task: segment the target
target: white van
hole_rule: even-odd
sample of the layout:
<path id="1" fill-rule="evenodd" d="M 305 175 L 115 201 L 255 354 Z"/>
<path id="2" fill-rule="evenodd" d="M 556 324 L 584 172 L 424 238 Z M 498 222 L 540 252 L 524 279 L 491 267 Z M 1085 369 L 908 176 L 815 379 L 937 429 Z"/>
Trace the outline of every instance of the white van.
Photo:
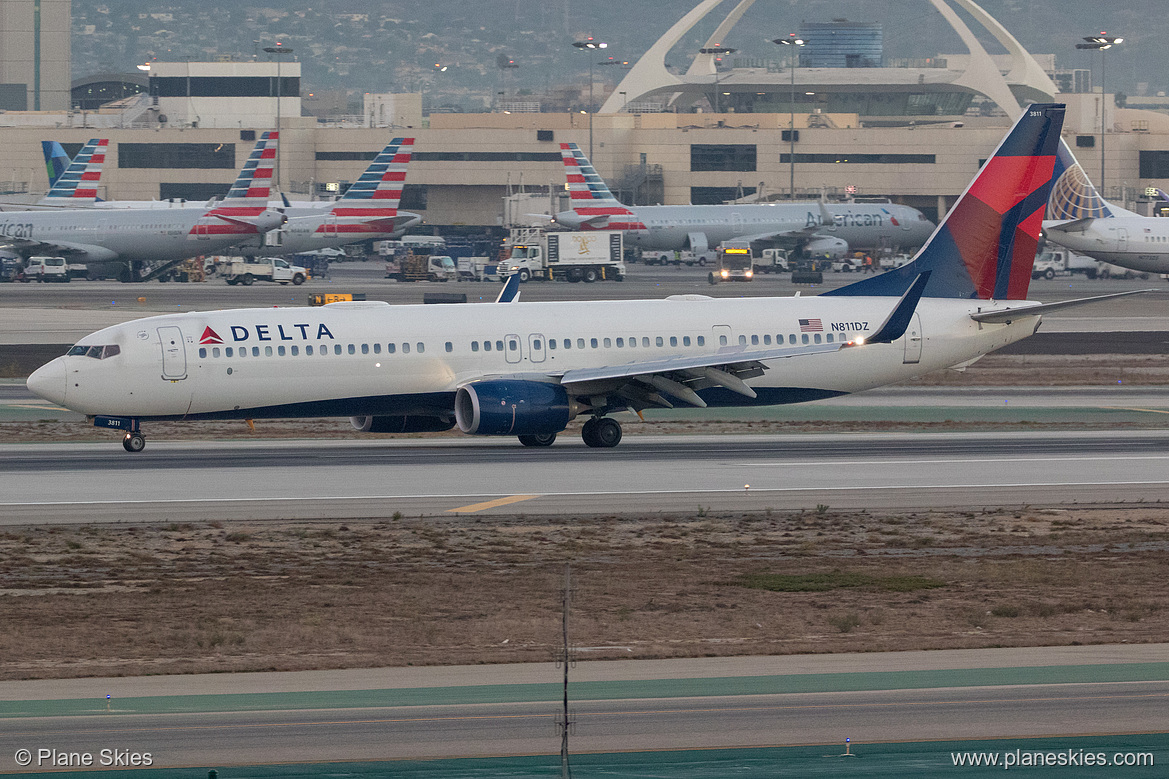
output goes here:
<path id="1" fill-rule="evenodd" d="M 34 256 L 29 258 L 24 271 L 24 281 L 28 282 L 34 279 L 39 282 L 54 281 L 69 283 L 70 279 L 68 268 L 65 258 L 60 257 Z"/>

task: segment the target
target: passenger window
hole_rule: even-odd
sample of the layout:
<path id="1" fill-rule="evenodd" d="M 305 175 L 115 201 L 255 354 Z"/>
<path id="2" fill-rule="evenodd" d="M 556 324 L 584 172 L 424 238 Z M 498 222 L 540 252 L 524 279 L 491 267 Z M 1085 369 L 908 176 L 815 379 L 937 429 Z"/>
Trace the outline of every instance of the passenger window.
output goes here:
<path id="1" fill-rule="evenodd" d="M 690 336 L 684 336 L 683 339 L 683 345 L 687 347 L 691 346 L 691 340 Z"/>
<path id="2" fill-rule="evenodd" d="M 334 351 L 333 349 L 335 355 L 341 355 L 342 353 L 342 348 L 340 344 L 335 344 L 334 347 Z"/>
<path id="3" fill-rule="evenodd" d="M 701 336 L 697 336 L 696 341 L 698 346 L 704 346 L 705 341 L 704 336 L 699 335 Z"/>
<path id="4" fill-rule="evenodd" d="M 374 354 L 381 354 L 381 347 L 380 343 L 376 343 L 372 345 Z M 293 347 L 295 355 L 295 347 Z"/>
<path id="5" fill-rule="evenodd" d="M 298 356 L 299 354 L 299 347 L 296 345 L 294 345 L 290 347 L 292 357 L 293 356 Z"/>
<path id="6" fill-rule="evenodd" d="M 809 337 L 806 333 L 801 335 L 801 340 L 803 344 L 808 344 L 809 342 Z"/>
<path id="7" fill-rule="evenodd" d="M 471 351 L 474 352 L 478 352 L 479 350 L 479 342 L 475 341 L 471 341 Z"/>
<path id="8" fill-rule="evenodd" d="M 539 339 L 533 340 L 533 349 L 538 351 L 542 349 L 542 343 Z"/>
<path id="9" fill-rule="evenodd" d="M 396 351 L 396 344 L 392 343 L 387 343 L 387 354 L 394 354 Z"/>
<path id="10" fill-rule="evenodd" d="M 226 347 L 225 350 L 225 356 L 228 357 L 233 357 L 233 353 L 234 353 L 233 347 Z"/>
<path id="11" fill-rule="evenodd" d="M 598 339 L 594 338 L 590 338 L 590 344 L 591 348 L 596 349 L 598 348 L 599 344 Z"/>
<path id="12" fill-rule="evenodd" d="M 794 334 L 789 334 L 789 344 L 796 344 L 796 335 Z"/>
<path id="13" fill-rule="evenodd" d="M 670 339 L 670 346 L 675 348 L 678 344 L 678 340 L 676 336 L 671 336 Z"/>
<path id="14" fill-rule="evenodd" d="M 406 354 L 410 353 L 410 345 L 407 341 L 402 344 L 402 351 L 405 355 Z"/>
<path id="15" fill-rule="evenodd" d="M 483 345 L 485 351 L 490 352 L 492 349 L 492 342 L 490 341 L 485 341 Z"/>
<path id="16" fill-rule="evenodd" d="M 650 339 L 647 337 L 643 337 L 642 340 L 642 347 L 647 349 L 650 345 Z"/>
<path id="17" fill-rule="evenodd" d="M 260 350 L 258 346 L 253 346 L 252 349 L 252 356 L 257 358 L 260 354 Z"/>
<path id="18" fill-rule="evenodd" d="M 817 344 L 821 343 L 821 335 L 818 333 L 814 335 L 814 342 Z"/>
<path id="19" fill-rule="evenodd" d="M 826 334 L 826 340 L 829 344 L 834 342 L 834 335 L 833 333 L 830 333 Z"/>
<path id="20" fill-rule="evenodd" d="M 655 342 L 656 346 L 660 347 L 664 346 L 664 341 L 663 337 L 659 336 L 655 338 Z"/>
<path id="21" fill-rule="evenodd" d="M 361 350 L 362 354 L 369 354 L 369 345 L 364 343 L 361 346 Z"/>
<path id="22" fill-rule="evenodd" d="M 202 346 L 199 350 L 198 354 L 200 359 L 203 359 L 207 357 L 207 349 L 203 347 Z"/>
<path id="23" fill-rule="evenodd" d="M 221 351 L 219 347 L 214 347 L 212 350 L 212 358 L 216 358 L 220 357 Z"/>
<path id="24" fill-rule="evenodd" d="M 623 348 L 624 346 L 624 338 L 619 337 L 617 338 L 616 339 L 616 344 L 617 348 Z"/>
<path id="25" fill-rule="evenodd" d="M 266 346 L 265 349 L 265 356 L 269 357 L 273 356 L 273 351 L 271 346 Z"/>
<path id="26" fill-rule="evenodd" d="M 277 350 L 278 356 L 285 356 L 286 354 L 286 350 L 284 346 L 280 345 Z"/>
<path id="27" fill-rule="evenodd" d="M 553 350 L 557 349 L 557 343 L 555 339 L 550 339 L 548 344 L 549 348 Z"/>
<path id="28" fill-rule="evenodd" d="M 739 345 L 746 345 L 747 341 L 745 335 L 741 335 L 738 337 L 738 341 Z"/>
<path id="29" fill-rule="evenodd" d="M 571 349 L 572 347 L 572 343 L 571 339 L 563 339 L 563 347 L 566 349 Z"/>
<path id="30" fill-rule="evenodd" d="M 518 342 L 514 339 L 508 339 L 508 347 L 509 351 L 516 351 L 518 348 Z"/>
<path id="31" fill-rule="evenodd" d="M 612 344 L 611 338 L 607 337 L 603 339 L 603 344 L 605 348 L 611 348 Z"/>
<path id="32" fill-rule="evenodd" d="M 348 344 L 347 347 L 348 354 L 352 355 L 356 353 L 356 349 L 354 344 Z"/>
<path id="33" fill-rule="evenodd" d="M 416 344 L 417 348 L 417 352 L 420 353 L 424 353 L 425 349 L 425 346 L 423 342 L 419 342 Z"/>
<path id="34" fill-rule="evenodd" d="M 495 347 L 497 351 L 503 351 L 503 341 L 498 339 L 495 343 Z"/>
<path id="35" fill-rule="evenodd" d="M 720 338 L 720 345 L 724 346 L 727 345 L 728 341 L 727 337 L 724 335 L 720 335 L 719 340 Z"/>
<path id="36" fill-rule="evenodd" d="M 445 342 L 445 351 L 449 353 L 454 351 L 453 350 L 453 346 L 452 342 L 447 341 L 449 342 Z"/>
<path id="37" fill-rule="evenodd" d="M 584 349 L 585 347 L 585 342 L 583 338 L 578 338 L 577 341 L 577 348 L 580 349 Z"/>
<path id="38" fill-rule="evenodd" d="M 769 334 L 765 334 L 763 338 L 763 341 L 764 345 L 770 345 L 771 343 L 771 337 Z"/>
<path id="39" fill-rule="evenodd" d="M 752 335 L 751 338 L 751 344 L 754 345 L 759 345 L 759 336 L 757 335 Z"/>

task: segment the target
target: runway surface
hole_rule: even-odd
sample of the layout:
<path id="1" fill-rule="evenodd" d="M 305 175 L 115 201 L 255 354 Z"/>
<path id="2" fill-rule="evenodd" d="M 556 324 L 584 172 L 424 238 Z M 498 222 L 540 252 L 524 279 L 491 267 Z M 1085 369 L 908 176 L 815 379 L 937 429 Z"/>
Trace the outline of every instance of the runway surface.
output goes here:
<path id="1" fill-rule="evenodd" d="M 963 742 L 966 749 L 981 749 L 976 739 L 1049 737 L 1094 734 L 1096 745 L 1115 741 L 1105 735 L 1169 732 L 1169 665 L 1165 645 L 903 653 L 582 664 L 571 686 L 572 748 L 577 752 L 717 749 L 842 743 L 846 736 L 858 744 L 949 739 Z M 0 770 L 13 770 L 16 750 L 46 748 L 96 754 L 108 747 L 151 753 L 156 767 L 249 765 L 278 762 L 358 761 L 512 755 L 555 754 L 559 746 L 556 727 L 559 672 L 550 664 L 529 665 L 128 679 L 54 681 L 0 684 Z M 735 752 L 723 755 L 724 770 L 735 764 Z M 944 746 L 932 748 L 940 769 Z M 113 693 L 108 712 L 101 690 Z M 485 772 L 474 775 L 533 775 Z"/>
<path id="2" fill-rule="evenodd" d="M 340 442 L 292 441 L 151 443 L 143 454 L 129 455 L 116 443 L 0 446 L 0 477 L 6 486 L 0 505 L 0 521 L 7 524 L 149 520 L 343 518 L 468 514 L 553 514 L 693 511 L 700 506 L 725 510 L 832 508 L 901 509 L 1169 501 L 1169 430 L 1083 433 L 886 434 L 630 437 L 614 450 L 596 450 L 570 439 L 546 449 L 527 449 L 510 440 L 477 440 Z"/>

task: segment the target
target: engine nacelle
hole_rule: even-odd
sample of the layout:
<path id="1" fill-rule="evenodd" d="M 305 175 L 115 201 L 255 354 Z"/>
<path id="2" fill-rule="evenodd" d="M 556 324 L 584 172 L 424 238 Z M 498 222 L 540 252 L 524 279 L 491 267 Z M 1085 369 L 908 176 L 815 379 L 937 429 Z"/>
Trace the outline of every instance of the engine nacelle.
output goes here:
<path id="1" fill-rule="evenodd" d="M 849 244 L 843 239 L 827 236 L 819 236 L 808 241 L 805 247 L 806 255 L 812 258 L 835 260 L 843 257 L 849 252 Z"/>
<path id="2" fill-rule="evenodd" d="M 373 433 L 402 433 L 425 432 L 441 432 L 451 429 L 455 424 L 454 420 L 449 418 L 429 416 L 408 415 L 406 416 L 374 416 L 354 417 L 350 418 L 351 425 L 360 432 Z"/>
<path id="3" fill-rule="evenodd" d="M 459 429 L 464 433 L 475 435 L 531 435 L 561 432 L 576 413 L 566 391 L 562 385 L 535 381 L 499 379 L 471 383 L 458 388 L 455 399 L 455 416 Z"/>

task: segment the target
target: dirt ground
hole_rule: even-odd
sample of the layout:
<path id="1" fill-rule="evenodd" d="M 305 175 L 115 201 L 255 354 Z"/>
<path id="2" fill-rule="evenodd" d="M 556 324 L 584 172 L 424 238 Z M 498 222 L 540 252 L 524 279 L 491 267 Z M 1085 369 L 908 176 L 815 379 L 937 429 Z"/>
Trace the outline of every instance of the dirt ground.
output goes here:
<path id="1" fill-rule="evenodd" d="M 699 506 L 685 516 L 445 518 L 186 525 L 37 527 L 0 532 L 0 679 L 535 661 L 552 660 L 560 633 L 560 592 L 566 563 L 571 565 L 576 587 L 571 618 L 572 641 L 586 658 L 644 658 L 1169 641 L 1169 508 L 1132 506 L 1042 510 L 873 514 L 832 511 L 727 514 Z"/>

